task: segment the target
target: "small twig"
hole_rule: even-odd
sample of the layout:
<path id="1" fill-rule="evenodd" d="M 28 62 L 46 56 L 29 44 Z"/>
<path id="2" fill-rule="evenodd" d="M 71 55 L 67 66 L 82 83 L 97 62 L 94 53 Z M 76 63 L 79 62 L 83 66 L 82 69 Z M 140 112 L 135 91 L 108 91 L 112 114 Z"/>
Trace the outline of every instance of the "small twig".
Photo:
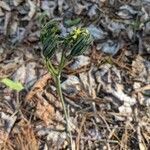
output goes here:
<path id="1" fill-rule="evenodd" d="M 82 120 L 79 130 L 78 135 L 76 139 L 76 145 L 77 145 L 76 149 L 79 150 L 80 148 L 80 140 L 82 128 L 86 120 L 86 116 L 85 115 L 82 119 Z"/>
<path id="2" fill-rule="evenodd" d="M 116 144 L 117 143 L 118 145 L 119 142 L 115 140 L 111 140 L 103 139 L 96 138 L 84 137 L 80 137 L 80 139 L 88 141 L 89 140 L 93 141 L 96 142 L 94 141 L 99 142 L 101 142 L 108 143 L 106 142 L 111 143 L 115 143 Z M 75 138 L 75 136 L 72 137 Z"/>
<path id="3" fill-rule="evenodd" d="M 138 111 L 137 107 L 134 111 L 135 117 L 136 122 L 137 120 L 137 124 L 136 129 L 138 142 L 139 148 L 141 150 L 146 150 L 146 148 L 147 150 L 146 145 L 144 141 L 142 136 L 141 131 L 140 121 L 138 117 Z"/>
<path id="4" fill-rule="evenodd" d="M 150 90 L 150 84 L 146 85 L 143 87 L 137 89 L 132 93 L 135 93 L 142 92 L 146 90 Z"/>

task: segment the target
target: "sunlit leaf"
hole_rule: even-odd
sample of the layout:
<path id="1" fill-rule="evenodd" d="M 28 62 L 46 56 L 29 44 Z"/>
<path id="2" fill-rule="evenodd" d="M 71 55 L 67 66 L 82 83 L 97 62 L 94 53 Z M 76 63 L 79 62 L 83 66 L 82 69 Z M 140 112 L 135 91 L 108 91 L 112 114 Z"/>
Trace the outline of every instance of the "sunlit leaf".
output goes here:
<path id="1" fill-rule="evenodd" d="M 1 82 L 10 88 L 10 89 L 18 91 L 18 92 L 22 90 L 23 89 L 24 89 L 23 85 L 19 82 L 15 82 L 15 81 L 9 79 L 9 78 L 5 78 L 1 80 L 0 81 Z"/>

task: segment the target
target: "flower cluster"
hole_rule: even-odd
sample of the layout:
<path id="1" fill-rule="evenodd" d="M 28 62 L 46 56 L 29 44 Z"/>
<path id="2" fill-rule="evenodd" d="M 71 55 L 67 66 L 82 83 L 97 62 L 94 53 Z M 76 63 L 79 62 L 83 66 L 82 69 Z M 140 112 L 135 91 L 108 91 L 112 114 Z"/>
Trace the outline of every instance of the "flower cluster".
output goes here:
<path id="1" fill-rule="evenodd" d="M 91 35 L 90 34 L 88 30 L 84 28 L 78 28 L 74 29 L 66 38 L 65 41 L 67 49 L 69 49 L 70 52 L 68 56 L 66 57 L 70 59 L 72 58 L 72 57 L 80 55 L 88 48 L 92 41 Z"/>

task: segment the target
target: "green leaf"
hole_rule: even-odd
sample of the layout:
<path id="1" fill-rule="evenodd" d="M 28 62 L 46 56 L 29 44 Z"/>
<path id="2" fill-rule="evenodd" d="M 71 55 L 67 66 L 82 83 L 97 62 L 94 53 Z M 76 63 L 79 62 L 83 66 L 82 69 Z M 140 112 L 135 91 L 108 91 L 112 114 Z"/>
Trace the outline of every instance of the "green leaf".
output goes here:
<path id="1" fill-rule="evenodd" d="M 67 36 L 65 44 L 66 43 L 70 48 L 70 54 L 66 57 L 69 59 L 70 59 L 75 56 L 77 56 L 83 54 L 84 51 L 86 51 L 92 42 L 93 41 L 91 36 L 89 32 L 89 31 L 84 28 L 77 28 L 74 30 Z"/>
<path id="2" fill-rule="evenodd" d="M 78 19 L 70 20 L 66 20 L 65 19 L 64 24 L 69 27 L 79 24 L 81 20 L 80 18 L 76 18 Z"/>
<path id="3" fill-rule="evenodd" d="M 1 80 L 0 81 L 1 82 L 10 88 L 10 89 L 18 91 L 18 92 L 22 90 L 23 89 L 24 89 L 23 85 L 19 82 L 17 82 L 13 81 L 8 78 L 5 78 Z"/>
<path id="4" fill-rule="evenodd" d="M 43 28 L 41 32 L 40 38 L 43 45 L 43 54 L 45 58 L 51 58 L 57 49 L 57 46 L 61 40 L 60 37 L 61 37 L 60 34 L 60 30 L 58 24 L 58 22 L 53 20 L 51 21 L 49 21 Z"/>
<path id="5" fill-rule="evenodd" d="M 41 12 L 43 13 L 37 14 L 36 18 L 40 24 L 42 26 L 46 24 L 46 23 L 49 19 L 49 18 L 46 12 Z"/>

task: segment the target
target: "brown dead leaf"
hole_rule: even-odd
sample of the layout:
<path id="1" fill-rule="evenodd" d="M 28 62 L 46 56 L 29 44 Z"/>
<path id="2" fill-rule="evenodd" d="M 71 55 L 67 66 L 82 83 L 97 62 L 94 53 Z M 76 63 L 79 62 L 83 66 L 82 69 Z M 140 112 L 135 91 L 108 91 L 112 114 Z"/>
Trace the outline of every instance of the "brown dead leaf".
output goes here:
<path id="1" fill-rule="evenodd" d="M 44 121 L 47 126 L 48 124 L 54 122 L 52 121 L 55 115 L 53 114 L 55 114 L 54 109 L 55 108 L 46 101 L 47 100 L 42 99 L 37 102 L 36 113 L 39 118 Z"/>
<path id="2" fill-rule="evenodd" d="M 144 59 L 140 56 L 137 56 L 136 60 L 134 62 L 133 60 L 132 66 L 132 70 L 133 74 L 138 75 L 142 72 L 144 71 L 145 73 L 145 67 L 143 61 L 144 63 Z"/>
<path id="3" fill-rule="evenodd" d="M 37 93 L 43 90 L 43 89 L 46 85 L 49 79 L 50 81 L 51 77 L 49 74 L 45 74 L 44 76 L 37 81 L 29 93 L 27 94 L 26 99 L 27 100 L 32 100 L 33 96 Z"/>
<path id="4" fill-rule="evenodd" d="M 35 104 L 36 102 L 36 113 L 37 117 L 44 121 L 47 126 L 48 124 L 53 122 L 52 121 L 55 115 L 54 107 L 46 101 L 44 97 L 43 98 L 42 94 L 44 90 L 45 85 L 46 86 L 49 79 L 51 79 L 50 75 L 48 74 L 44 75 L 41 79 L 40 78 L 37 82 L 33 87 L 29 93 L 28 94 L 26 98 L 26 100 L 32 101 L 33 99 Z"/>
<path id="5" fill-rule="evenodd" d="M 34 2 L 30 0 L 28 0 L 28 2 L 30 6 L 30 10 L 28 14 L 29 18 L 32 19 L 36 11 L 36 6 Z"/>
<path id="6" fill-rule="evenodd" d="M 3 8 L 5 10 L 10 11 L 11 9 L 7 3 L 3 1 L 0 1 L 0 8 Z"/>
<path id="7" fill-rule="evenodd" d="M 1 8 L 0 9 L 0 17 L 4 16 L 4 14 Z"/>
<path id="8" fill-rule="evenodd" d="M 7 133 L 4 131 L 0 130 L 0 145 L 2 145 L 5 141 L 7 138 Z M 1 146 L 0 148 L 1 150 Z"/>
<path id="9" fill-rule="evenodd" d="M 4 28 L 4 35 L 7 35 L 8 33 L 9 26 L 11 19 L 11 12 L 7 12 L 5 15 L 5 19 Z"/>
<path id="10" fill-rule="evenodd" d="M 0 127 L 1 125 L 0 132 L 0 146 L 3 146 L 5 147 L 6 144 L 10 133 L 16 121 L 17 117 L 15 115 L 9 116 L 9 115 L 2 112 L 0 114 Z M 1 147 L 0 148 L 1 150 Z"/>
<path id="11" fill-rule="evenodd" d="M 15 6 L 17 6 L 21 4 L 24 0 L 14 0 L 13 2 Z"/>

